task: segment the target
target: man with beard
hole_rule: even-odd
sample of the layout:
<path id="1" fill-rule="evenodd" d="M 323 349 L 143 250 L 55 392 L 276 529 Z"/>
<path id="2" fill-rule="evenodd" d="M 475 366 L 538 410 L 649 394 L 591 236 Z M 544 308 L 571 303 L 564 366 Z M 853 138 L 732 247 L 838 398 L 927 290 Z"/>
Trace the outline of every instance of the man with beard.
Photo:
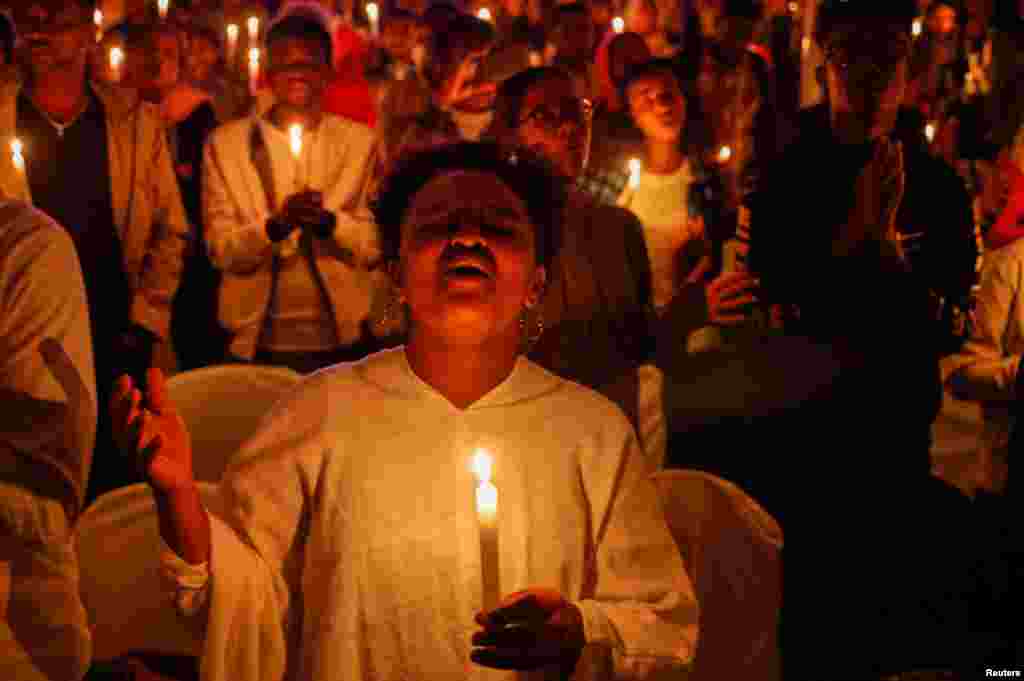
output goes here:
<path id="1" fill-rule="evenodd" d="M 115 377 L 126 372 L 139 377 L 153 364 L 174 368 L 168 342 L 172 299 L 178 287 L 189 230 L 158 111 L 150 105 L 140 102 L 134 89 L 109 89 L 89 83 L 86 76 L 87 55 L 95 40 L 92 0 L 33 0 L 13 5 L 12 14 L 21 42 L 23 77 L 0 84 L 0 130 L 5 140 L 17 138 L 24 143 L 24 166 L 20 169 L 12 163 L 0 163 L 0 194 L 31 202 L 67 229 L 77 248 L 88 295 L 99 401 L 106 402 Z M 122 473 L 124 468 L 114 451 L 106 416 L 101 414 L 89 496 L 135 481 Z"/>

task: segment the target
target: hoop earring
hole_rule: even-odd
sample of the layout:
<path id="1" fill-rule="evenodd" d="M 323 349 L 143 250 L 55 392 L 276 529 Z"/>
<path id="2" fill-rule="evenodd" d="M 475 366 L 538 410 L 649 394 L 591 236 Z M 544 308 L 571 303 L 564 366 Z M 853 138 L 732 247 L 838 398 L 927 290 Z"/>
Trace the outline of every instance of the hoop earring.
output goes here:
<path id="1" fill-rule="evenodd" d="M 524 307 L 519 319 L 520 330 L 522 341 L 522 348 L 523 354 L 527 354 L 532 350 L 543 334 L 545 327 L 542 310 L 538 309 L 534 312 L 529 308 Z M 531 324 L 531 312 L 533 312 L 533 318 Z"/>

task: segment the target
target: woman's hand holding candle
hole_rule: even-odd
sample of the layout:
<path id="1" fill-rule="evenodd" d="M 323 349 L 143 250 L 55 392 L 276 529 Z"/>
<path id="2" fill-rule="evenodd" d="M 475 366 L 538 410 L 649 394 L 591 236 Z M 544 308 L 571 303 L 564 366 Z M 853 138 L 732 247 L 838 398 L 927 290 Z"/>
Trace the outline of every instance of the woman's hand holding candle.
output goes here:
<path id="1" fill-rule="evenodd" d="M 472 636 L 473 649 L 471 660 L 482 666 L 498 669 L 527 671 L 549 666 L 558 666 L 563 675 L 568 675 L 574 670 L 585 644 L 582 615 L 578 608 L 555 590 L 534 588 L 511 594 L 503 599 L 496 609 L 476 614 L 476 622 L 483 628 Z"/>

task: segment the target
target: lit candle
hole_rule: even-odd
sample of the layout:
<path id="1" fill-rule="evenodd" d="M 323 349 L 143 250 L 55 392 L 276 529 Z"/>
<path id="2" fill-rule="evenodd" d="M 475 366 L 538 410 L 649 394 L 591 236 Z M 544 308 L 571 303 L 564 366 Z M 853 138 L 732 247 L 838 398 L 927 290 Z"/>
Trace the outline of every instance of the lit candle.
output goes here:
<path id="1" fill-rule="evenodd" d="M 933 144 L 936 133 L 936 126 L 933 122 L 928 122 L 925 127 L 925 136 L 930 145 L 932 142 Z"/>
<path id="2" fill-rule="evenodd" d="M 20 139 L 16 138 L 12 140 L 10 145 L 12 162 L 14 166 L 19 173 L 24 173 L 25 171 L 24 145 Z"/>
<path id="3" fill-rule="evenodd" d="M 250 92 L 254 97 L 259 87 L 260 63 L 260 49 L 257 47 L 251 47 L 248 54 L 249 78 Z"/>
<path id="4" fill-rule="evenodd" d="M 169 0 L 157 0 L 158 12 L 160 19 L 166 19 L 169 9 Z"/>
<path id="5" fill-rule="evenodd" d="M 801 44 L 803 54 L 807 55 L 810 51 L 812 44 L 811 38 L 807 36 L 802 38 L 802 46 Z"/>
<path id="6" fill-rule="evenodd" d="M 96 28 L 96 39 L 98 43 L 102 40 L 103 32 L 102 28 L 103 26 L 104 16 L 101 9 L 97 8 L 94 12 L 93 17 L 93 21 Z"/>
<path id="7" fill-rule="evenodd" d="M 530 67 L 538 67 L 543 66 L 544 62 L 543 56 L 540 52 L 535 50 L 531 50 L 528 55 Z"/>
<path id="8" fill-rule="evenodd" d="M 799 3 L 794 1 L 788 3 L 788 11 L 792 14 L 796 14 L 799 10 Z"/>
<path id="9" fill-rule="evenodd" d="M 492 473 L 492 458 L 484 449 L 478 449 L 472 460 L 472 467 L 478 482 L 476 490 L 476 506 L 480 535 L 481 565 L 483 609 L 489 611 L 497 607 L 500 600 L 499 556 L 498 547 L 498 490 L 491 481 Z"/>
<path id="10" fill-rule="evenodd" d="M 236 53 L 239 36 L 239 25 L 231 23 L 226 26 L 227 46 L 228 58 L 229 62 L 233 62 Z"/>
<path id="11" fill-rule="evenodd" d="M 720 148 L 718 155 L 718 161 L 723 164 L 729 162 L 732 156 L 732 151 L 730 146 L 725 145 Z"/>
<path id="12" fill-rule="evenodd" d="M 640 159 L 633 158 L 629 160 L 627 165 L 629 173 L 628 185 L 630 189 L 635 190 L 639 188 L 643 165 Z"/>
<path id="13" fill-rule="evenodd" d="M 612 26 L 614 33 L 619 34 L 623 33 L 625 29 L 625 21 L 621 16 L 617 16 L 612 19 Z"/>
<path id="14" fill-rule="evenodd" d="M 379 34 L 380 9 L 376 2 L 368 2 L 365 7 L 365 12 L 370 25 L 370 29 L 372 37 L 377 37 Z"/>
<path id="15" fill-rule="evenodd" d="M 493 18 L 492 14 L 489 8 L 485 7 L 479 9 L 477 13 L 477 17 L 483 21 L 492 22 Z"/>
<path id="16" fill-rule="evenodd" d="M 251 43 L 255 43 L 258 41 L 260 28 L 260 21 L 258 17 L 253 16 L 247 20 L 247 24 L 249 39 Z"/>
<path id="17" fill-rule="evenodd" d="M 120 82 L 123 75 L 123 68 L 125 56 L 123 49 L 116 46 L 109 49 L 109 59 L 110 75 L 113 82 Z"/>
<path id="18" fill-rule="evenodd" d="M 921 18 L 918 18 L 913 21 L 912 26 L 912 34 L 914 38 L 918 37 L 922 34 L 923 30 L 923 22 Z"/>

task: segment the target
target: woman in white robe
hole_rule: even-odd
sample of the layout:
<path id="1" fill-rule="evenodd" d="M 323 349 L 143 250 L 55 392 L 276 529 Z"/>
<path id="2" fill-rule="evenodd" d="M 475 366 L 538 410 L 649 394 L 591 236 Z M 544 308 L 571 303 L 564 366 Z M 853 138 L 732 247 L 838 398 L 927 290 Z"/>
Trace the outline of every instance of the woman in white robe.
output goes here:
<path id="1" fill-rule="evenodd" d="M 316 373 L 279 404 L 236 458 L 221 486 L 222 516 L 207 514 L 195 492 L 187 432 L 166 396 L 160 372 L 151 372 L 146 398 L 125 377 L 112 404 L 125 448 L 141 456 L 157 498 L 163 538 L 171 550 L 164 558 L 164 569 L 176 583 L 178 607 L 206 625 L 201 677 L 207 681 L 501 679 L 681 679 L 696 649 L 697 610 L 693 590 L 667 527 L 634 434 L 622 411 L 597 393 L 560 379 L 522 357 L 522 311 L 540 302 L 546 264 L 555 250 L 562 191 L 547 172 L 524 154 L 508 158 L 493 145 L 462 144 L 416 155 L 392 175 L 379 200 L 378 219 L 399 297 L 411 316 L 408 346 Z M 480 541 L 471 458 L 480 447 L 493 454 L 498 503 L 500 588 L 507 595 L 495 609 L 483 612 Z"/>

